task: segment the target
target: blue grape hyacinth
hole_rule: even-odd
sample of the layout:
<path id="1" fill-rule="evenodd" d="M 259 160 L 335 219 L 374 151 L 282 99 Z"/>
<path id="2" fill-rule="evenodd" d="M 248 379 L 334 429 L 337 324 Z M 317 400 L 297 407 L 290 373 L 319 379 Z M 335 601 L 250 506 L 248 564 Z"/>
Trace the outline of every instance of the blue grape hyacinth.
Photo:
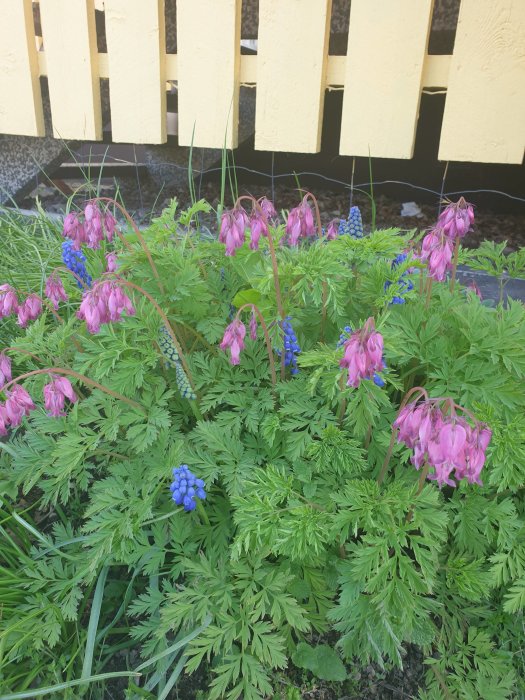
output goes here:
<path id="1" fill-rule="evenodd" d="M 296 335 L 290 322 L 291 318 L 289 315 L 282 323 L 282 327 L 284 334 L 284 362 L 285 366 L 290 367 L 290 373 L 293 375 L 299 374 L 299 370 L 297 366 L 297 355 L 302 351 L 298 343 Z M 278 355 L 280 358 L 282 354 L 281 350 L 277 350 Z"/>
<path id="2" fill-rule="evenodd" d="M 406 301 L 404 297 L 408 292 L 412 290 L 414 286 L 411 280 L 406 278 L 408 272 L 404 272 L 401 276 L 397 283 L 399 294 L 393 297 L 393 298 L 389 305 L 398 304 L 404 304 Z M 391 269 L 393 270 L 406 261 L 408 257 L 406 253 L 401 253 L 395 257 L 391 264 Z M 384 287 L 384 292 L 393 284 L 389 281 L 386 281 Z"/>
<path id="3" fill-rule="evenodd" d="M 85 263 L 87 259 L 82 251 L 73 250 L 73 241 L 68 239 L 62 243 L 62 259 L 67 268 L 77 275 L 85 284 L 89 288 L 92 283 L 92 277 L 88 274 Z M 81 290 L 83 287 L 80 281 L 76 279 L 76 284 Z"/>
<path id="4" fill-rule="evenodd" d="M 349 235 L 356 238 L 361 238 L 364 234 L 361 212 L 358 206 L 352 206 L 350 209 L 348 219 L 341 219 L 339 226 L 339 235 Z"/>
<path id="5" fill-rule="evenodd" d="M 173 481 L 170 487 L 173 501 L 178 505 L 183 505 L 185 511 L 191 511 L 195 509 L 197 505 L 196 498 L 203 500 L 206 498 L 205 485 L 203 480 L 195 477 L 186 464 L 183 464 L 173 469 Z"/>

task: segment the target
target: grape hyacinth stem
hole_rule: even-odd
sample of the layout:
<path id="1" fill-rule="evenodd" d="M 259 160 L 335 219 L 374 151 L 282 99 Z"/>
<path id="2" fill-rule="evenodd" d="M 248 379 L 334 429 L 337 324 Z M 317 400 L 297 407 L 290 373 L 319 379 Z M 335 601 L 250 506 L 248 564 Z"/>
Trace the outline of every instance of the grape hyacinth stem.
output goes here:
<path id="1" fill-rule="evenodd" d="M 382 484 L 386 476 L 395 443 L 396 432 L 396 428 L 392 427 L 390 442 L 380 473 L 377 480 L 378 485 Z M 421 387 L 414 387 L 406 393 L 401 403 L 396 415 L 396 419 L 411 397 L 418 391 L 419 395 L 416 400 L 424 396 L 426 401 L 428 398 L 428 393 Z"/>
<path id="2" fill-rule="evenodd" d="M 133 219 L 129 214 L 126 209 L 113 199 L 104 197 L 99 197 L 94 200 L 94 203 L 98 201 L 105 202 L 112 204 L 118 208 L 132 227 L 147 258 L 151 269 L 159 287 L 160 292 L 164 295 L 164 288 L 149 249 L 142 234 Z M 129 243 L 117 229 L 116 232 L 120 239 L 131 252 L 133 250 Z"/>
<path id="3" fill-rule="evenodd" d="M 143 406 L 134 400 L 130 399 L 115 391 L 95 381 L 84 375 L 67 368 L 53 367 L 49 368 L 34 370 L 17 377 L 3 387 L 2 392 L 11 386 L 19 383 L 20 381 L 30 377 L 42 374 L 56 374 L 74 377 L 88 386 L 99 389 L 109 395 L 120 400 L 137 409 L 146 412 Z"/>
<path id="4" fill-rule="evenodd" d="M 271 342 L 269 335 L 268 328 L 264 318 L 257 306 L 253 304 L 248 303 L 241 306 L 238 310 L 236 316 L 237 320 L 240 316 L 241 312 L 246 308 L 250 308 L 257 316 L 260 322 L 265 340 L 270 367 L 272 382 L 272 386 L 276 387 L 276 371 Z M 284 351 L 283 356 L 284 358 Z"/>
<path id="5" fill-rule="evenodd" d="M 194 382 L 185 357 L 184 353 L 172 327 L 165 313 L 152 296 L 145 290 L 132 282 L 118 278 L 119 284 L 135 290 L 147 298 L 154 307 L 162 319 L 167 330 L 176 348 L 191 387 L 195 390 Z"/>

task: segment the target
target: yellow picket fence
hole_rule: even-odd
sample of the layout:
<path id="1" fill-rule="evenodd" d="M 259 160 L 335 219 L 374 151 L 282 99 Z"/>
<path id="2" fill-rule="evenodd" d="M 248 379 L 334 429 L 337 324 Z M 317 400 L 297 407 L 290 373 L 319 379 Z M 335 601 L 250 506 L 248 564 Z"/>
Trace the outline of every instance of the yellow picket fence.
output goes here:
<path id="1" fill-rule="evenodd" d="M 310 153 L 319 151 L 326 89 L 344 89 L 339 152 L 343 155 L 401 158 L 412 158 L 421 94 L 424 89 L 446 89 L 446 102 L 440 138 L 439 159 L 446 160 L 509 163 L 522 163 L 525 147 L 525 0 L 462 0 L 453 55 L 427 55 L 433 0 L 352 0 L 346 57 L 328 55 L 331 0 L 259 0 L 258 55 L 240 55 L 241 0 L 177 0 L 177 55 L 165 54 L 164 0 L 39 0 L 43 41 L 36 43 L 31 0 L 0 0 L 0 134 L 44 135 L 40 76 L 47 76 L 54 136 L 65 139 L 98 140 L 102 138 L 100 78 L 109 78 L 112 139 L 116 142 L 161 143 L 166 141 L 166 81 L 178 82 L 178 140 L 180 145 L 202 147 L 235 147 L 237 143 L 240 86 L 256 87 L 255 148 L 262 150 Z M 97 53 L 95 6 L 104 8 L 107 54 Z"/>

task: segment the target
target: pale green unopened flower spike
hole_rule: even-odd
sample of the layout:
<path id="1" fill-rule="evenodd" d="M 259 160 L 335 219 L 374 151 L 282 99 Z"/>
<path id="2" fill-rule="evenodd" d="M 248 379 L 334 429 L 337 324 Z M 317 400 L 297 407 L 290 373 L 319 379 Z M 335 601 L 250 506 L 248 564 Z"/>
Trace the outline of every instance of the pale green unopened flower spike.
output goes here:
<path id="1" fill-rule="evenodd" d="M 183 367 L 176 347 L 166 327 L 162 326 L 160 330 L 158 343 L 161 351 L 168 365 L 175 369 L 176 377 L 176 383 L 183 398 L 194 400 L 197 398 L 195 393 L 191 387 Z"/>

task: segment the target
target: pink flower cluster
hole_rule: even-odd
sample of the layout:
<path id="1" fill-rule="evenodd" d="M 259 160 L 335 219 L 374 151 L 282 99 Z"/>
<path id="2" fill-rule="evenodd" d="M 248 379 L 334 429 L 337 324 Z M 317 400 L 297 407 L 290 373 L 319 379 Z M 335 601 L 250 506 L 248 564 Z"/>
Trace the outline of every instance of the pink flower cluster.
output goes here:
<path id="1" fill-rule="evenodd" d="M 58 310 L 59 302 L 62 301 L 67 301 L 68 297 L 66 293 L 61 279 L 55 271 L 47 278 L 45 286 L 45 295 L 52 303 L 55 310 Z"/>
<path id="2" fill-rule="evenodd" d="M 0 403 L 0 436 L 6 436 L 8 427 L 16 427 L 20 425 L 24 416 L 28 416 L 31 411 L 37 408 L 26 389 L 19 384 L 15 384 L 11 389 L 6 391 L 7 398 L 5 403 Z M 64 408 L 66 397 L 72 403 L 77 402 L 77 397 L 70 382 L 66 377 L 58 376 L 53 376 L 52 381 L 44 386 L 43 390 L 45 407 L 50 417 L 64 416 Z M 0 363 L 5 356 L 5 355 L 0 355 Z"/>
<path id="3" fill-rule="evenodd" d="M 0 391 L 4 385 L 11 381 L 12 377 L 11 362 L 10 358 L 4 353 L 0 353 Z"/>
<path id="4" fill-rule="evenodd" d="M 299 205 L 291 209 L 288 216 L 286 227 L 286 233 L 288 237 L 288 243 L 292 246 L 297 246 L 300 239 L 315 236 L 316 232 L 312 210 L 308 202 L 308 195 L 305 196 Z"/>
<path id="5" fill-rule="evenodd" d="M 427 261 L 429 277 L 437 281 L 443 281 L 447 273 L 452 267 L 453 251 L 457 241 L 466 235 L 474 221 L 474 213 L 472 205 L 467 203 L 462 196 L 457 203 L 449 203 L 439 216 L 436 226 L 423 238 L 420 260 Z"/>
<path id="6" fill-rule="evenodd" d="M 485 453 L 491 438 L 491 430 L 484 424 L 476 421 L 473 427 L 463 416 L 456 415 L 456 405 L 449 399 L 441 400 L 426 399 L 412 402 L 403 407 L 393 425 L 398 429 L 398 442 L 402 442 L 414 452 L 411 459 L 417 470 L 426 462 L 434 471 L 428 475 L 428 479 L 436 480 L 440 487 L 444 485 L 457 486 L 452 476 L 458 480 L 466 478 L 469 483 L 481 484 L 480 473 L 485 461 Z"/>
<path id="7" fill-rule="evenodd" d="M 234 256 L 237 249 L 242 247 L 245 241 L 245 232 L 248 227 L 251 233 L 250 240 L 250 247 L 253 251 L 258 249 L 261 236 L 268 237 L 268 222 L 273 221 L 278 217 L 272 202 L 265 197 L 261 197 L 253 207 L 250 218 L 242 206 L 236 204 L 233 209 L 222 214 L 219 241 L 226 245 L 226 256 Z"/>
<path id="8" fill-rule="evenodd" d="M 124 310 L 132 317 L 135 313 L 135 309 L 130 299 L 123 290 L 118 281 L 112 280 L 104 280 L 98 282 L 93 288 L 85 292 L 77 315 L 78 318 L 86 321 L 87 328 L 89 332 L 94 334 L 99 332 L 101 325 L 121 320 Z"/>
<path id="9" fill-rule="evenodd" d="M 8 284 L 0 285 L 0 318 L 9 317 L 12 313 L 16 313 L 18 318 L 17 323 L 24 329 L 30 320 L 34 320 L 39 317 L 42 312 L 42 301 L 38 295 L 34 294 L 29 294 L 23 302 L 19 303 L 16 290 Z"/>
<path id="10" fill-rule="evenodd" d="M 328 225 L 326 231 L 326 240 L 334 240 L 338 238 L 339 232 L 339 219 L 332 219 Z"/>
<path id="11" fill-rule="evenodd" d="M 347 386 L 358 387 L 362 379 L 372 379 L 375 373 L 383 370 L 385 366 L 383 359 L 383 336 L 375 330 L 374 320 L 371 316 L 362 328 L 353 332 L 344 344 L 344 355 L 340 362 L 340 366 L 348 369 L 348 375 Z"/>
<path id="12" fill-rule="evenodd" d="M 220 347 L 220 348 L 225 351 L 230 348 L 231 358 L 230 360 L 232 365 L 238 365 L 240 361 L 240 353 L 244 348 L 244 340 L 246 333 L 246 329 L 243 323 L 238 319 L 236 319 L 227 326 Z"/>
<path id="13" fill-rule="evenodd" d="M 86 244 L 88 248 L 96 249 L 100 248 L 100 244 L 105 236 L 110 243 L 113 239 L 114 234 L 116 227 L 116 221 L 112 214 L 107 210 L 103 213 L 99 208 L 96 202 L 86 202 L 83 213 L 79 214 L 75 212 L 70 213 L 64 218 L 63 232 L 63 236 L 72 240 L 74 249 L 80 251 L 82 244 Z"/>

